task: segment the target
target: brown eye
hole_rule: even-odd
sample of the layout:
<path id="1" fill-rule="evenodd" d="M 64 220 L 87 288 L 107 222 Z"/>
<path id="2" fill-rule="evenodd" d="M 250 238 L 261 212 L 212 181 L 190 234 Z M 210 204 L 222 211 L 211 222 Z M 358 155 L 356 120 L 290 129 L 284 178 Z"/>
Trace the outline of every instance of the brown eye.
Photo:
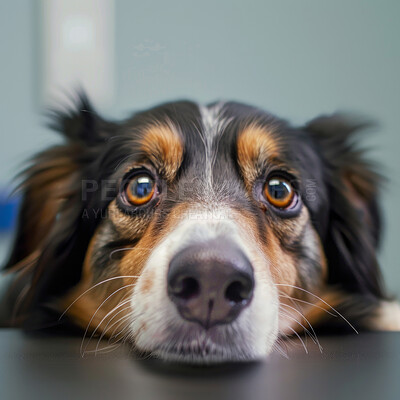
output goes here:
<path id="1" fill-rule="evenodd" d="M 267 181 L 264 187 L 264 195 L 268 202 L 274 206 L 278 208 L 287 208 L 292 204 L 295 192 L 292 186 L 288 181 L 283 178 L 274 177 Z"/>
<path id="2" fill-rule="evenodd" d="M 146 174 L 141 174 L 132 178 L 126 187 L 126 197 L 129 202 L 133 205 L 138 206 L 143 205 L 149 202 L 153 197 L 155 190 L 155 181 L 150 175 Z"/>

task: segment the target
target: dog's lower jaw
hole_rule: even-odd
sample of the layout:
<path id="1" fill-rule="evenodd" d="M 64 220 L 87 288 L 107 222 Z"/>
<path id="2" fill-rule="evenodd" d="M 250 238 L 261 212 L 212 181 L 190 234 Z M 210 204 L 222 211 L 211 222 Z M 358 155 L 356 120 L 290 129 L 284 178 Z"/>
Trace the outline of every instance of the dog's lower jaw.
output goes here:
<path id="1" fill-rule="evenodd" d="M 277 328 L 270 332 L 266 336 L 260 333 L 258 338 L 256 332 L 235 332 L 232 327 L 217 327 L 221 336 L 223 336 L 223 331 L 231 331 L 232 335 L 227 335 L 229 339 L 222 343 L 222 341 L 216 342 L 213 337 L 212 333 L 201 328 L 191 337 L 186 334 L 184 338 L 177 335 L 176 339 L 172 333 L 169 338 L 163 342 L 158 342 L 155 340 L 151 345 L 151 338 L 144 339 L 142 335 L 136 335 L 135 346 L 138 351 L 151 355 L 152 357 L 171 362 L 178 362 L 194 364 L 212 364 L 228 362 L 247 362 L 259 360 L 267 356 L 272 350 L 277 337 Z M 233 338 L 233 333 L 236 333 L 235 338 Z"/>
<path id="2" fill-rule="evenodd" d="M 135 305 L 130 324 L 131 337 L 137 351 L 149 354 L 154 357 L 169 361 L 199 364 L 209 364 L 225 362 L 253 361 L 264 358 L 272 351 L 278 336 L 278 314 L 279 306 L 272 289 L 271 291 L 256 292 L 252 303 L 233 322 L 214 326 L 206 330 L 197 323 L 183 320 L 171 302 L 159 303 L 159 310 L 151 306 L 158 302 L 154 298 L 152 304 L 144 302 L 138 302 L 137 295 L 133 295 L 131 303 Z"/>
<path id="3" fill-rule="evenodd" d="M 241 346 L 234 344 L 227 343 L 225 346 L 217 345 L 205 337 L 203 340 L 194 340 L 190 343 L 184 343 L 172 346 L 161 346 L 150 352 L 151 356 L 170 362 L 174 362 L 194 364 L 201 364 L 205 365 L 230 362 L 248 362 L 260 360 L 268 355 L 273 348 L 266 346 L 262 349 L 253 348 L 251 343 L 245 343 Z"/>

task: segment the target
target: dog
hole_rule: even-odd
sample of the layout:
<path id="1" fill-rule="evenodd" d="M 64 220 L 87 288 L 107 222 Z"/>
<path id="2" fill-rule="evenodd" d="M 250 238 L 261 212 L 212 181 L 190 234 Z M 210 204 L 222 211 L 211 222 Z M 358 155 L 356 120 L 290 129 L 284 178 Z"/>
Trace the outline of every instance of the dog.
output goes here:
<path id="1" fill-rule="evenodd" d="M 33 329 L 54 325 L 79 327 L 92 337 L 108 338 L 113 344 L 128 340 L 137 351 L 166 360 L 199 363 L 257 360 L 278 348 L 283 337 L 308 333 L 316 340 L 314 328 L 327 331 L 400 330 L 400 307 L 386 294 L 376 254 L 379 243 L 381 226 L 378 196 L 383 179 L 357 145 L 356 134 L 369 126 L 366 122 L 338 114 L 320 117 L 299 128 L 258 108 L 234 102 L 219 102 L 204 106 L 188 101 L 169 102 L 139 113 L 121 122 L 108 121 L 99 115 L 84 94 L 78 94 L 75 107 L 52 111 L 51 127 L 62 135 L 64 142 L 38 154 L 23 173 L 24 179 L 20 187 L 22 198 L 15 242 L 3 274 L 10 279 L 8 296 L 3 302 L 3 324 Z"/>

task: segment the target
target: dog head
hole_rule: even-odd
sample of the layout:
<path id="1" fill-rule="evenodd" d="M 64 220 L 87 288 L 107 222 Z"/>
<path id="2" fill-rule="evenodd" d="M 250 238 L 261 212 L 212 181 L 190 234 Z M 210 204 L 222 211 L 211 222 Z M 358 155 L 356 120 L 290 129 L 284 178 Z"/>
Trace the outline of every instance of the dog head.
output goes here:
<path id="1" fill-rule="evenodd" d="M 307 324 L 329 323 L 329 316 L 337 313 L 336 321 L 348 322 L 339 309 L 353 314 L 352 324 L 360 327 L 367 324 L 372 306 L 384 298 L 375 251 L 378 244 L 380 225 L 376 198 L 380 179 L 353 144 L 353 134 L 364 126 L 340 116 L 318 118 L 303 128 L 294 128 L 284 121 L 256 108 L 232 102 L 203 107 L 191 102 L 173 102 L 156 107 L 118 123 L 106 121 L 95 112 L 85 97 L 81 97 L 76 109 L 56 114 L 53 127 L 64 135 L 65 143 L 39 154 L 27 171 L 16 242 L 7 267 L 24 278 L 25 286 L 18 303 L 26 326 L 37 323 L 39 312 L 49 308 L 66 313 L 75 324 L 106 337 L 131 340 L 138 349 L 166 359 L 203 362 L 256 359 L 270 353 L 280 335 L 310 330 Z"/>

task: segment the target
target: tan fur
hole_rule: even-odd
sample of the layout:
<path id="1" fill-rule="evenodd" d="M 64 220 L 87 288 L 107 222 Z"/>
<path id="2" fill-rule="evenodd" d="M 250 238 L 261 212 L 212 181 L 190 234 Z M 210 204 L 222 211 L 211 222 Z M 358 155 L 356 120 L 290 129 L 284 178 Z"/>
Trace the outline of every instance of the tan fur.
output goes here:
<path id="1" fill-rule="evenodd" d="M 259 172 L 257 168 L 267 160 L 279 158 L 280 148 L 278 141 L 274 136 L 272 130 L 270 131 L 263 127 L 252 124 L 248 126 L 241 132 L 239 134 L 237 142 L 237 150 L 238 162 L 243 172 L 250 184 L 252 184 L 257 177 Z"/>
<path id="2" fill-rule="evenodd" d="M 128 278 L 114 279 L 104 283 L 96 282 L 93 277 L 93 252 L 99 233 L 100 229 L 98 229 L 92 239 L 89 246 L 85 259 L 82 272 L 82 277 L 78 285 L 63 297 L 60 302 L 60 308 L 67 311 L 68 316 L 77 324 L 90 332 L 103 333 L 106 328 L 118 311 L 118 318 L 123 317 L 128 311 L 121 312 L 122 308 L 118 307 L 123 299 L 128 297 L 132 290 L 132 286 L 119 290 L 126 285 L 133 285 L 137 278 Z M 110 276 L 105 276 L 103 280 L 114 277 Z M 113 331 L 105 333 L 106 337 Z M 115 294 L 107 300 L 108 297 L 115 292 Z M 114 312 L 111 311 L 115 308 Z"/>
<path id="3" fill-rule="evenodd" d="M 141 239 L 133 249 L 126 252 L 126 255 L 122 259 L 120 263 L 121 272 L 123 275 L 127 275 L 131 274 L 136 275 L 140 274 L 151 252 L 162 239 L 167 236 L 180 220 L 187 208 L 187 204 L 183 203 L 178 205 L 173 209 L 164 222 L 163 229 L 159 232 L 155 231 L 154 219 L 149 225 Z"/>
<path id="4" fill-rule="evenodd" d="M 132 249 L 127 251 L 118 264 L 118 275 L 125 277 L 118 279 L 113 279 L 106 283 L 95 286 L 98 282 L 93 279 L 93 252 L 101 232 L 101 227 L 98 228 L 90 243 L 85 259 L 81 282 L 61 300 L 60 307 L 64 310 L 68 308 L 68 315 L 79 325 L 90 332 L 95 331 L 101 335 L 106 328 L 105 336 L 111 335 L 112 330 L 108 331 L 109 323 L 118 311 L 118 319 L 129 313 L 129 304 L 123 305 L 127 308 L 124 312 L 121 307 L 117 307 L 131 294 L 139 276 L 152 250 L 156 245 L 180 221 L 180 217 L 186 209 L 187 205 L 181 204 L 172 211 L 165 222 L 163 233 L 155 232 L 155 224 L 151 222 L 138 242 Z M 147 277 L 139 289 L 145 292 L 150 290 L 152 283 L 151 277 Z M 118 292 L 109 299 L 99 308 L 101 304 L 108 296 L 118 290 Z M 107 275 L 103 277 L 104 281 L 115 276 Z M 119 291 L 124 285 L 130 286 Z M 121 218 L 122 225 L 127 221 Z M 116 308 L 114 313 L 112 308 Z"/>
<path id="5" fill-rule="evenodd" d="M 109 218 L 112 222 L 121 237 L 133 240 L 140 238 L 148 227 L 148 224 L 152 216 L 153 215 L 141 214 L 137 216 L 128 215 L 120 210 L 116 204 L 115 200 L 110 203 L 108 210 L 108 214 Z"/>
<path id="6" fill-rule="evenodd" d="M 143 137 L 140 142 L 141 151 L 145 153 L 147 157 L 151 160 L 164 175 L 167 180 L 172 180 L 176 173 L 183 159 L 183 146 L 181 137 L 177 129 L 172 124 L 158 124 L 150 126 L 144 131 Z"/>
<path id="7" fill-rule="evenodd" d="M 275 235 L 270 234 L 268 244 L 264 246 L 264 252 L 269 259 L 271 264 L 271 272 L 272 278 L 275 284 L 286 285 L 296 285 L 297 276 L 296 259 L 291 255 L 283 251 L 278 240 Z M 279 291 L 290 295 L 294 290 L 289 286 L 281 286 Z"/>

